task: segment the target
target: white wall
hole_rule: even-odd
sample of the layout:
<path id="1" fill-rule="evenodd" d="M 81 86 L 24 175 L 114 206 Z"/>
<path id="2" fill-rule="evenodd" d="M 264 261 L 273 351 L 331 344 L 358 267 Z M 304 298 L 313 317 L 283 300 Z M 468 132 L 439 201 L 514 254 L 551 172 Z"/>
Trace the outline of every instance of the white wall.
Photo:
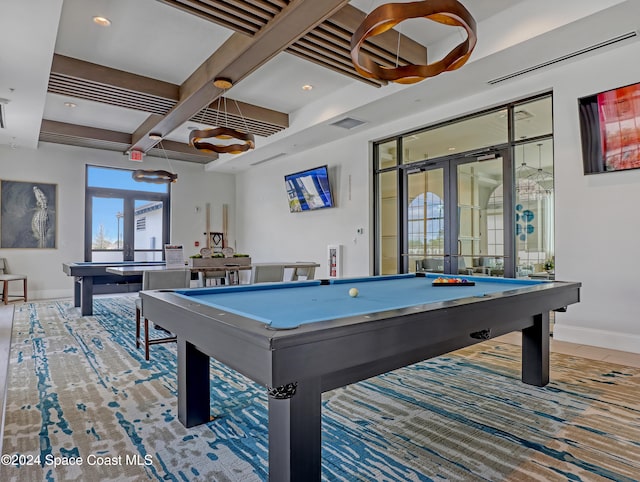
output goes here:
<path id="1" fill-rule="evenodd" d="M 591 62 L 576 63 L 566 69 L 566 74 L 558 78 L 555 87 L 554 123 L 556 127 L 555 142 L 556 176 L 556 233 L 557 275 L 559 279 L 582 281 L 581 302 L 562 315 L 553 335 L 558 339 L 640 353 L 640 290 L 638 286 L 640 233 L 640 170 L 623 171 L 587 176 L 582 175 L 582 170 L 577 105 L 577 98 L 640 81 L 640 71 L 635 60 L 640 56 L 640 45 L 636 44 L 618 49 L 608 54 L 599 56 Z"/>
<path id="2" fill-rule="evenodd" d="M 370 275 L 372 268 L 372 214 L 370 141 L 419 127 L 428 125 L 550 90 L 554 91 L 554 148 L 556 184 L 556 279 L 582 281 L 581 303 L 556 316 L 555 338 L 640 353 L 640 295 L 637 278 L 640 268 L 640 257 L 636 254 L 640 230 L 637 208 L 640 204 L 640 170 L 588 176 L 583 176 L 577 102 L 578 97 L 640 81 L 640 73 L 634 60 L 640 56 L 640 44 L 636 42 L 624 47 L 487 88 L 486 92 L 425 111 L 421 114 L 366 131 L 357 130 L 342 140 L 256 166 L 237 176 L 237 207 L 239 250 L 250 253 L 256 261 L 293 260 L 315 260 L 321 263 L 320 275 L 327 274 L 326 246 L 337 242 L 344 245 L 344 276 Z M 283 176 L 289 173 L 327 163 L 335 173 L 336 208 L 312 212 L 292 214 L 288 212 Z M 364 237 L 355 234 L 358 227 L 365 228 Z"/>
<path id="3" fill-rule="evenodd" d="M 258 262 L 281 261 L 316 261 L 322 265 L 316 272 L 316 277 L 328 277 L 327 248 L 329 244 L 343 244 L 343 276 L 369 275 L 370 271 L 370 223 L 368 206 L 372 204 L 370 184 L 369 154 L 368 137 L 360 135 L 310 150 L 257 166 L 237 175 L 236 184 L 237 227 L 238 251 L 251 254 L 253 260 Z M 289 213 L 284 175 L 325 164 L 329 165 L 329 178 L 336 207 L 297 213 Z M 359 228 L 365 229 L 363 234 L 356 233 Z"/>
<path id="4" fill-rule="evenodd" d="M 62 263 L 69 261 L 82 261 L 84 250 L 84 206 L 85 164 L 127 168 L 148 168 L 167 169 L 167 160 L 147 157 L 143 163 L 131 163 L 122 153 L 44 143 L 40 143 L 38 150 L 22 148 L 12 149 L 8 146 L 0 146 L 0 180 L 29 181 L 58 184 L 58 198 L 56 208 L 57 230 L 57 249 L 0 249 L 0 256 L 8 259 L 12 271 L 28 275 L 29 300 L 72 296 L 73 282 L 62 270 Z M 171 160 L 172 169 L 178 173 L 178 182 L 172 185 L 171 243 L 185 245 L 185 256 L 196 253 L 199 249 L 194 247 L 194 241 L 205 242 L 205 203 L 211 203 L 211 230 L 222 230 L 222 203 L 228 203 L 230 212 L 229 232 L 233 243 L 235 233 L 233 204 L 235 196 L 235 186 L 232 175 L 205 172 L 202 165 Z M 196 213 L 196 206 L 200 207 L 200 212 Z"/>

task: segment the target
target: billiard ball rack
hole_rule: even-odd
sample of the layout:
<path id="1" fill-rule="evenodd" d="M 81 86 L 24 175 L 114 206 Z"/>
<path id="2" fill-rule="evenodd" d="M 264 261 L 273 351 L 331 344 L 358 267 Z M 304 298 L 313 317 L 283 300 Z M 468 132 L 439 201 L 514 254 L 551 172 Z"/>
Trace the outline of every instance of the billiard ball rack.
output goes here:
<path id="1" fill-rule="evenodd" d="M 475 282 L 461 279 L 457 278 L 438 278 L 432 282 L 432 286 L 436 287 L 457 286 L 475 286 Z"/>

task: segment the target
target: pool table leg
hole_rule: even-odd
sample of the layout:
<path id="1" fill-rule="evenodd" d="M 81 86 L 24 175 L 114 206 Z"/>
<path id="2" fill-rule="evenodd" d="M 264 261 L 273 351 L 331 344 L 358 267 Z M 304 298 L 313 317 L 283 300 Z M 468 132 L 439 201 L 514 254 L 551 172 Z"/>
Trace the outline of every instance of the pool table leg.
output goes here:
<path id="1" fill-rule="evenodd" d="M 522 381 L 528 384 L 542 387 L 549 383 L 549 312 L 534 316 L 534 325 L 522 331 Z"/>
<path id="2" fill-rule="evenodd" d="M 178 372 L 177 376 L 178 388 L 178 418 L 183 425 L 188 428 L 205 423 L 210 422 L 210 387 L 209 356 L 198 350 L 195 346 L 179 336 L 177 341 L 178 349 Z"/>
<path id="3" fill-rule="evenodd" d="M 81 304 L 80 302 L 82 316 L 89 316 L 93 314 L 93 276 L 83 276 L 81 282 Z"/>
<path id="4" fill-rule="evenodd" d="M 75 277 L 74 280 L 74 307 L 80 307 L 81 305 L 81 278 L 79 277 Z"/>
<path id="5" fill-rule="evenodd" d="M 321 481 L 321 399 L 320 380 L 316 379 L 298 383 L 294 394 L 274 396 L 271 389 L 268 403 L 269 409 L 269 480 L 276 481 Z"/>

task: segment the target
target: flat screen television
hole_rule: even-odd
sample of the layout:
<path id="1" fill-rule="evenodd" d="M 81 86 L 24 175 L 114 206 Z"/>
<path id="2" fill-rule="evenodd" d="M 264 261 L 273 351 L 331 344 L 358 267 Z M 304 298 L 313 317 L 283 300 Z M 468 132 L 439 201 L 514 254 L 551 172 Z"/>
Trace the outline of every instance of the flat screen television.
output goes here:
<path id="1" fill-rule="evenodd" d="M 584 173 L 591 174 L 640 168 L 640 83 L 606 91 L 579 99 L 579 112 Z"/>
<path id="2" fill-rule="evenodd" d="M 325 208 L 333 207 L 333 199 L 328 174 L 328 170 L 327 165 L 291 174 L 285 175 L 285 180 L 290 212 L 300 212 Z"/>

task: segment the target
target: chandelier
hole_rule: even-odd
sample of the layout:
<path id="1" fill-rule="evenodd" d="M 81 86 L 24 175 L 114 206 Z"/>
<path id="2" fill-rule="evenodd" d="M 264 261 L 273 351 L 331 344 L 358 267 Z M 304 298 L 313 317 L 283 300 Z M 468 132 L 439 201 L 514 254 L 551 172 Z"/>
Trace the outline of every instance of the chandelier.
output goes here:
<path id="1" fill-rule="evenodd" d="M 237 154 L 247 151 L 255 147 L 255 140 L 254 135 L 247 132 L 243 132 L 232 128 L 228 126 L 227 117 L 226 99 L 225 92 L 234 85 L 230 79 L 218 78 L 214 80 L 214 85 L 224 91 L 218 98 L 218 107 L 216 117 L 216 124 L 218 124 L 218 116 L 221 110 L 221 100 L 224 96 L 224 111 L 225 125 L 211 129 L 195 130 L 191 131 L 189 137 L 189 144 L 199 150 L 206 152 Z M 246 123 L 241 113 L 240 114 L 245 126 L 245 130 L 247 130 Z M 240 113 L 240 109 L 236 101 L 236 107 Z M 233 140 L 238 141 L 234 143 L 228 143 Z M 212 141 L 208 141 L 204 139 L 212 139 Z"/>
<path id="2" fill-rule="evenodd" d="M 542 143 L 538 143 L 538 167 L 537 169 L 526 164 L 525 155 L 525 145 L 522 146 L 522 164 L 516 170 L 516 191 L 521 198 L 536 200 L 543 199 L 551 195 L 553 191 L 553 174 L 541 167 L 541 151 Z"/>
<path id="3" fill-rule="evenodd" d="M 132 176 L 135 181 L 142 182 L 156 183 L 158 184 L 167 183 L 172 183 L 177 181 L 177 174 L 164 170 L 145 170 L 140 169 L 133 171 Z"/>
<path id="4" fill-rule="evenodd" d="M 447 71 L 458 69 L 466 63 L 475 47 L 477 40 L 477 33 L 475 20 L 464 6 L 456 0 L 428 0 L 406 3 L 391 3 L 382 5 L 373 10 L 363 21 L 353 34 L 350 45 L 351 58 L 357 72 L 368 78 L 405 84 L 410 84 L 418 82 L 428 77 L 433 77 Z M 383 33 L 405 20 L 422 17 L 442 24 L 463 28 L 467 34 L 467 38 L 455 47 L 439 61 L 424 65 L 409 64 L 404 66 L 388 67 L 381 66 L 368 57 L 360 56 L 360 49 L 363 43 L 369 38 Z"/>
<path id="5" fill-rule="evenodd" d="M 151 170 L 139 169 L 132 172 L 132 177 L 135 181 L 159 184 L 168 184 L 177 182 L 178 174 L 164 170 Z M 166 159 L 170 169 L 172 170 L 171 164 L 162 143 L 162 135 L 151 133 L 148 137 L 154 140 L 159 140 L 158 146 L 159 145 Z"/>

